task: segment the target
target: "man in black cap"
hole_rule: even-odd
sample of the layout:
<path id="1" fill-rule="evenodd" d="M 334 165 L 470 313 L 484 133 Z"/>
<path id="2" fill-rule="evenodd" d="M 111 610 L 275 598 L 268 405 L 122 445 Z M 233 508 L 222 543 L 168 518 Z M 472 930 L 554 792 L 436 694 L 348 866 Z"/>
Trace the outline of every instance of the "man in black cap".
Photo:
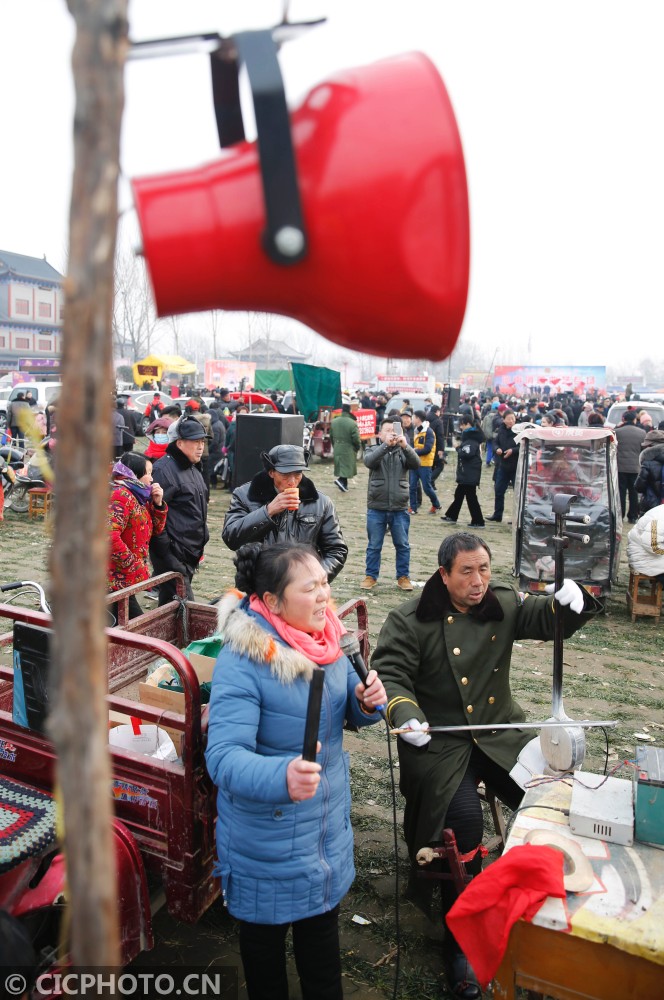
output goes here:
<path id="1" fill-rule="evenodd" d="M 122 416 L 124 423 L 123 440 L 122 444 L 125 452 L 133 450 L 137 437 L 144 436 L 141 417 L 137 410 L 127 408 L 127 396 L 118 396 L 116 403 L 117 409 Z"/>
<path id="2" fill-rule="evenodd" d="M 307 468 L 307 456 L 301 446 L 283 444 L 274 447 L 262 456 L 265 471 L 259 472 L 250 482 L 234 489 L 230 506 L 225 518 L 222 537 L 226 545 L 234 551 L 249 543 L 273 544 L 277 542 L 298 542 L 310 544 L 318 551 L 330 581 L 340 572 L 347 558 L 348 551 L 331 499 L 317 491 L 312 480 L 303 475 Z"/>
<path id="3" fill-rule="evenodd" d="M 200 470 L 200 461 L 204 451 L 205 429 L 193 415 L 186 414 L 168 428 L 169 442 L 165 455 L 153 465 L 153 481 L 162 485 L 164 500 L 169 508 L 165 531 L 161 535 L 153 536 L 150 542 L 150 555 L 155 574 L 173 571 L 181 573 L 185 577 L 187 599 L 193 600 L 191 581 L 198 566 L 208 539 L 206 486 Z M 174 599 L 176 592 L 176 581 L 169 581 L 159 587 L 159 607 Z"/>

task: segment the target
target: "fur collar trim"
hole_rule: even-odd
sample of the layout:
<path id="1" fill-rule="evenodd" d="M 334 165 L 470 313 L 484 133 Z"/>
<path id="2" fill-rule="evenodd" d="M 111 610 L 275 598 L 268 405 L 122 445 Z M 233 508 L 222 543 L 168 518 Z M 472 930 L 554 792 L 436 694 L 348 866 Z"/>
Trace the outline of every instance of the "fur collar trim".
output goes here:
<path id="1" fill-rule="evenodd" d="M 267 471 L 263 471 L 255 476 L 250 482 L 247 497 L 249 501 L 263 505 L 270 502 L 276 495 L 276 491 L 272 480 Z M 317 500 L 319 495 L 312 481 L 303 475 L 300 485 L 299 490 L 300 499 L 304 501 L 313 500 Z"/>
<path id="2" fill-rule="evenodd" d="M 640 457 L 640 463 L 642 464 L 646 462 L 664 462 L 664 444 L 658 444 L 654 443 L 645 448 L 642 447 L 642 451 Z"/>
<path id="3" fill-rule="evenodd" d="M 191 462 L 181 449 L 178 448 L 176 441 L 172 441 L 167 445 L 166 454 L 172 458 L 180 469 L 185 470 L 191 468 L 194 463 Z"/>
<path id="4" fill-rule="evenodd" d="M 248 602 L 246 596 L 237 590 L 231 590 L 219 601 L 218 614 L 218 630 L 223 636 L 224 644 L 234 652 L 246 656 L 255 663 L 269 665 L 271 673 L 283 684 L 291 684 L 300 677 L 310 681 L 313 675 L 315 664 L 301 653 L 285 644 L 276 634 L 268 623 L 261 624 L 262 619 L 258 616 L 248 613 Z"/>
<path id="5" fill-rule="evenodd" d="M 438 571 L 426 583 L 416 611 L 416 618 L 422 622 L 438 621 L 450 611 L 455 611 L 447 589 Z M 504 613 L 499 601 L 493 591 L 489 587 L 482 602 L 467 614 L 478 622 L 499 621 L 504 620 Z"/>

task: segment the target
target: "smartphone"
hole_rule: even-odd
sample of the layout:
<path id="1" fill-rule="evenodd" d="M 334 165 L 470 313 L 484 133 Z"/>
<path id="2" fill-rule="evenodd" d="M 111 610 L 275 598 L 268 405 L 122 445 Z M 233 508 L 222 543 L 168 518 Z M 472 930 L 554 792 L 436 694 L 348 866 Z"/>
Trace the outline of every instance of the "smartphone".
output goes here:
<path id="1" fill-rule="evenodd" d="M 400 420 L 393 420 L 393 432 L 396 437 L 400 437 L 403 433 L 402 425 Z"/>

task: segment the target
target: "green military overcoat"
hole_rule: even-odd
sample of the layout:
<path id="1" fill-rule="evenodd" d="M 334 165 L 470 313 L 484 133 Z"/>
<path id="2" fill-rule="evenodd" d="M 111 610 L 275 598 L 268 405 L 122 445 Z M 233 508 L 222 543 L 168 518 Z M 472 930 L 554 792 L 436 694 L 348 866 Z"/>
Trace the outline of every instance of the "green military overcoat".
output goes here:
<path id="1" fill-rule="evenodd" d="M 357 476 L 357 453 L 361 445 L 361 441 L 356 420 L 347 414 L 343 413 L 331 422 L 330 433 L 334 449 L 334 472 L 336 477 L 351 478 Z"/>
<path id="2" fill-rule="evenodd" d="M 489 589 L 481 603 L 465 615 L 454 608 L 439 572 L 427 581 L 420 598 L 406 602 L 388 615 L 370 663 L 385 684 L 388 697 L 387 719 L 392 727 L 399 727 L 414 718 L 434 726 L 526 721 L 524 713 L 510 689 L 510 667 L 513 641 L 523 639 L 553 639 L 555 611 L 553 597 L 520 595 L 513 587 L 499 584 Z M 438 732 L 424 748 L 417 748 L 401 739 L 397 740 L 400 764 L 400 789 L 405 798 L 404 833 L 412 860 L 420 848 L 442 839 L 443 823 L 450 801 L 458 788 L 469 761 L 473 743 L 509 773 L 521 749 L 535 735 L 533 731 L 515 729 L 453 734 Z M 587 610 L 578 615 L 565 607 L 565 636 L 570 636 L 600 608 L 590 595 L 585 597 Z"/>

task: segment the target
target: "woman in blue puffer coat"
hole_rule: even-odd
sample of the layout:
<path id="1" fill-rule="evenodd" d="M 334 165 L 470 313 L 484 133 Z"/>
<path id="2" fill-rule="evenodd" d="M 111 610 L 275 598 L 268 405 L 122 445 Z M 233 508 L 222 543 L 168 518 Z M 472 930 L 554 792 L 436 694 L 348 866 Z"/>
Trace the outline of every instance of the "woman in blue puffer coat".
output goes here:
<path id="1" fill-rule="evenodd" d="M 285 941 L 290 924 L 293 928 L 293 947 L 304 1000 L 339 1000 L 343 996 L 338 936 L 338 906 L 354 877 L 348 756 L 342 749 L 343 720 L 362 726 L 380 719 L 374 708 L 385 703 L 385 690 L 372 670 L 364 688 L 338 644 L 344 628 L 330 606 L 330 588 L 317 552 L 308 545 L 279 543 L 269 547 L 245 546 L 236 554 L 236 584 L 245 594 L 233 591 L 221 601 L 218 624 L 225 640 L 213 676 L 206 757 L 208 771 L 218 789 L 217 847 L 225 904 L 240 924 L 240 947 L 250 1000 L 288 1000 Z M 325 669 L 317 762 L 303 761 L 301 755 L 310 683 L 315 664 Z"/>

